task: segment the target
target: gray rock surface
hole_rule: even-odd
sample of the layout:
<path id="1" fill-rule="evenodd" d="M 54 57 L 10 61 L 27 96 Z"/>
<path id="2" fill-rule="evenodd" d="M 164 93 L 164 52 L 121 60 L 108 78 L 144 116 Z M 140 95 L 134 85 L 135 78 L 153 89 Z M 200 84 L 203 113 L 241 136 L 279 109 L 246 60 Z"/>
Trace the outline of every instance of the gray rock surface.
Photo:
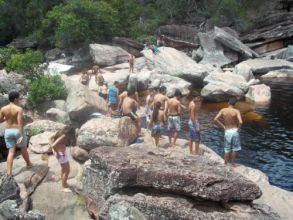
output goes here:
<path id="1" fill-rule="evenodd" d="M 29 143 L 29 147 L 31 151 L 38 154 L 51 153 L 52 153 L 52 149 L 50 143 L 50 138 L 52 138 L 55 134 L 57 132 L 51 132 L 45 131 L 44 133 L 38 134 L 34 136 L 31 137 Z"/>
<path id="2" fill-rule="evenodd" d="M 185 157 L 180 159 L 172 157 L 164 156 L 163 152 L 154 153 L 153 151 L 149 152 L 146 147 L 136 148 L 123 148 L 102 147 L 94 149 L 90 152 L 91 164 L 86 169 L 84 177 L 84 190 L 86 195 L 102 205 L 105 198 L 110 195 L 120 190 L 135 188 L 146 188 L 154 189 L 160 192 L 168 192 L 174 194 L 187 196 L 198 199 L 202 199 L 212 201 L 251 201 L 260 197 L 262 193 L 258 187 L 252 182 L 243 177 L 228 170 L 225 166 L 213 161 L 200 157 Z"/>
<path id="3" fill-rule="evenodd" d="M 263 220 L 267 219 L 276 220 L 281 218 L 277 214 L 273 213 L 269 207 L 265 206 L 244 204 L 234 203 L 226 205 L 226 207 L 222 207 L 214 203 L 213 207 L 211 203 L 200 202 L 196 202 L 184 197 L 168 195 L 149 194 L 137 193 L 132 196 L 115 194 L 108 199 L 105 206 L 100 213 L 100 218 L 103 220 L 118 219 L 131 219 L 135 220 L 146 219 L 171 220 L 169 219 L 188 220 L 196 220 L 205 219 L 209 220 L 220 219 L 227 219 L 231 220 L 242 219 L 254 219 Z"/>
<path id="4" fill-rule="evenodd" d="M 293 45 L 289 45 L 286 50 L 282 52 L 278 55 L 277 54 L 277 58 L 282 59 L 286 59 L 284 60 L 291 61 L 292 63 L 293 59 Z"/>
<path id="5" fill-rule="evenodd" d="M 119 146 L 124 146 L 124 147 L 128 146 L 133 143 L 137 139 L 138 135 L 138 130 L 133 121 L 130 117 L 123 117 L 119 120 L 118 129 L 118 134 L 119 142 Z"/>
<path id="6" fill-rule="evenodd" d="M 48 120 L 37 120 L 31 123 L 26 125 L 25 128 L 26 132 L 30 134 L 30 135 L 34 135 L 42 133 L 46 131 L 49 132 L 56 132 L 64 129 L 68 127 L 65 124 Z"/>
<path id="7" fill-rule="evenodd" d="M 89 158 L 89 153 L 85 150 L 79 147 L 74 147 L 72 154 L 73 159 L 75 159 L 77 161 L 82 163 L 88 160 Z"/>
<path id="8" fill-rule="evenodd" d="M 124 63 L 128 61 L 129 54 L 126 51 L 119 47 L 107 45 L 97 44 L 90 44 L 90 53 L 92 57 L 93 63 L 94 63 L 100 66 L 109 66 L 121 63 Z"/>
<path id="9" fill-rule="evenodd" d="M 252 70 L 251 66 L 248 65 L 244 63 L 241 63 L 235 66 L 235 72 L 238 76 L 239 75 L 243 76 L 246 81 L 250 81 L 250 80 L 255 78 L 252 72 Z"/>
<path id="10" fill-rule="evenodd" d="M 22 75 L 12 72 L 8 74 L 5 70 L 0 70 L 0 93 L 8 94 L 9 92 L 13 91 L 17 91 L 24 95 L 27 93 L 28 89 L 27 83 L 26 80 L 23 75 Z"/>
<path id="11" fill-rule="evenodd" d="M 249 90 L 245 97 L 247 99 L 256 103 L 268 103 L 271 99 L 271 92 L 270 87 L 265 85 L 266 84 L 261 84 L 259 85 L 254 85 L 249 87 Z"/>
<path id="12" fill-rule="evenodd" d="M 261 76 L 263 78 L 293 78 L 293 69 L 281 69 L 279 70 L 271 71 L 266 74 Z"/>
<path id="13" fill-rule="evenodd" d="M 215 33 L 215 40 L 219 42 L 223 45 L 237 52 L 242 55 L 246 58 L 249 58 L 258 57 L 259 55 L 241 42 L 241 41 L 230 34 L 222 29 L 217 27 L 216 26 L 214 31 Z"/>
<path id="14" fill-rule="evenodd" d="M 10 176 L 3 172 L 0 172 L 0 203 L 4 202 L 6 200 L 17 200 L 18 203 L 22 202 L 21 201 L 21 199 L 19 195 L 20 190 L 15 180 Z"/>
<path id="15" fill-rule="evenodd" d="M 62 51 L 58 48 L 54 48 L 54 49 L 49 50 L 45 53 L 45 57 L 47 61 L 53 61 L 59 59 L 61 55 Z"/>
<path id="16" fill-rule="evenodd" d="M 112 41 L 114 46 L 118 46 L 120 47 L 129 53 L 135 55 L 133 56 L 138 57 L 142 56 L 143 55 L 139 52 L 143 50 L 144 46 L 142 43 L 132 39 L 121 37 L 114 37 Z"/>

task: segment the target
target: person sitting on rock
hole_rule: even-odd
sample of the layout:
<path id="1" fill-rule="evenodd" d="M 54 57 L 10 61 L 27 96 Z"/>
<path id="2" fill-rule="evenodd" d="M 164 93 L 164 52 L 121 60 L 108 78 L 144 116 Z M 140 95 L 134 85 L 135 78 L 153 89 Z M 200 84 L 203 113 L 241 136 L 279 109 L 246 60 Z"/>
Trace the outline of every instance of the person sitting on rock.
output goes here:
<path id="1" fill-rule="evenodd" d="M 102 86 L 99 86 L 98 92 L 99 96 L 106 100 L 107 102 L 108 96 L 108 85 L 105 81 Z"/>
<path id="2" fill-rule="evenodd" d="M 151 118 L 152 112 L 151 107 L 152 109 L 155 93 L 155 92 L 154 88 L 149 88 L 149 93 L 147 97 L 146 98 L 145 114 L 146 120 L 147 129 L 151 128 L 150 127 Z M 160 103 L 160 107 L 161 109 L 161 105 Z"/>
<path id="3" fill-rule="evenodd" d="M 119 91 L 118 86 L 119 84 L 116 80 L 113 85 L 109 87 L 108 94 L 108 99 L 110 110 L 110 116 L 112 116 L 113 112 L 117 110 L 118 105 L 119 101 L 119 95 L 118 97 Z"/>
<path id="4" fill-rule="evenodd" d="M 235 108 L 235 104 L 237 103 L 237 99 L 235 98 L 230 98 L 229 101 L 229 105 L 227 108 L 223 108 L 217 115 L 213 120 L 223 128 L 225 132 L 224 137 L 224 152 L 225 150 L 224 158 L 224 162 L 226 166 L 227 164 L 229 159 L 229 155 L 232 150 L 232 166 L 235 167 L 236 165 L 236 152 L 240 151 L 241 147 L 239 131 L 242 125 L 242 120 L 241 116 L 240 111 Z M 222 123 L 220 120 L 221 118 L 223 121 Z"/>
<path id="5" fill-rule="evenodd" d="M 182 109 L 180 100 L 182 96 L 180 90 L 176 89 L 175 92 L 174 97 L 168 100 L 167 105 L 168 125 L 169 137 L 169 141 L 170 145 L 175 147 L 176 145 L 176 141 L 178 137 L 178 135 L 181 129 L 181 124 L 180 116 Z M 172 139 L 173 137 L 173 141 L 172 143 Z M 172 134 L 173 132 L 173 136 Z"/>
<path id="6" fill-rule="evenodd" d="M 160 102 L 156 102 L 154 105 L 154 107 L 153 111 L 151 115 L 150 124 L 152 127 L 152 129 L 151 134 L 156 147 L 158 147 L 159 139 L 161 135 L 161 131 L 162 131 L 164 124 L 164 113 L 161 109 L 160 111 L 161 105 L 161 103 Z"/>
<path id="7" fill-rule="evenodd" d="M 158 54 L 159 50 L 159 48 L 152 44 L 153 45 L 149 45 L 151 46 L 149 47 L 152 51 L 154 55 Z"/>
<path id="8" fill-rule="evenodd" d="M 131 54 L 129 54 L 129 60 L 128 58 L 129 66 L 129 73 L 134 73 L 134 66 L 135 60 L 135 56 Z"/>
<path id="9" fill-rule="evenodd" d="M 95 76 L 95 81 L 97 85 L 101 87 L 102 86 L 104 85 L 104 78 L 100 69 L 99 66 L 95 65 L 94 67 L 93 65 L 93 73 Z"/>
<path id="10" fill-rule="evenodd" d="M 70 171 L 70 166 L 68 157 L 68 153 L 66 149 L 66 132 L 63 130 L 59 130 L 50 140 L 50 142 L 53 152 L 55 155 L 58 161 L 61 166 L 61 182 L 62 186 L 61 191 L 66 192 L 71 192 L 67 183 L 68 178 Z"/>
<path id="11" fill-rule="evenodd" d="M 83 85 L 88 86 L 90 78 L 87 72 L 85 70 L 84 73 L 83 71 L 81 76 L 80 81 Z"/>
<path id="12" fill-rule="evenodd" d="M 197 155 L 199 155 L 199 145 L 201 141 L 200 126 L 198 119 L 199 110 L 200 106 L 201 98 L 198 93 L 195 93 L 194 92 L 192 101 L 189 104 L 188 111 L 189 109 L 189 119 L 188 123 L 189 131 L 189 144 L 190 154 L 192 154 L 193 152 L 193 143 L 194 141 L 195 148 L 194 152 Z"/>
<path id="13" fill-rule="evenodd" d="M 21 148 L 21 153 L 25 161 L 28 168 L 32 167 L 32 163 L 31 163 L 27 149 L 27 138 L 23 127 L 24 123 L 23 109 L 18 106 L 21 101 L 19 92 L 13 91 L 8 94 L 10 103 L 2 108 L 0 111 L 0 122 L 5 121 L 5 126 L 4 137 L 6 146 L 9 150 L 7 158 L 7 171 L 8 175 L 12 176 L 12 172 L 14 156 L 17 147 Z"/>
<path id="14" fill-rule="evenodd" d="M 132 91 L 128 91 L 127 94 L 128 95 L 124 100 L 122 106 L 122 116 L 125 117 L 129 117 L 134 121 L 138 131 L 138 133 L 140 133 L 141 127 L 140 119 L 136 113 L 136 112 L 138 108 L 138 104 L 136 100 L 135 99 L 135 92 L 131 90 Z"/>

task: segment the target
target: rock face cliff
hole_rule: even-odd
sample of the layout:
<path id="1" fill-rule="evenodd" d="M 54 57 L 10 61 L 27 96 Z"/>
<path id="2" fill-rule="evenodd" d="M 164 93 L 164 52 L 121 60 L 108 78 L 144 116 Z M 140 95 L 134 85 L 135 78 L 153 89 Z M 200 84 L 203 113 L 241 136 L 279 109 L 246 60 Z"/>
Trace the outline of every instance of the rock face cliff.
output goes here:
<path id="1" fill-rule="evenodd" d="M 262 193 L 259 187 L 251 181 L 236 173 L 231 171 L 217 162 L 204 157 L 197 157 L 191 156 L 177 157 L 162 150 L 150 150 L 146 147 L 132 147 L 124 148 L 102 147 L 95 149 L 90 152 L 91 163 L 87 164 L 85 170 L 83 180 L 84 192 L 88 199 L 88 204 L 95 210 L 92 214 L 103 219 L 120 219 L 132 215 L 134 219 L 223 219 L 279 219 L 278 215 L 273 213 L 266 207 L 253 205 L 250 202 L 260 197 Z M 239 214 L 235 209 L 241 210 Z"/>

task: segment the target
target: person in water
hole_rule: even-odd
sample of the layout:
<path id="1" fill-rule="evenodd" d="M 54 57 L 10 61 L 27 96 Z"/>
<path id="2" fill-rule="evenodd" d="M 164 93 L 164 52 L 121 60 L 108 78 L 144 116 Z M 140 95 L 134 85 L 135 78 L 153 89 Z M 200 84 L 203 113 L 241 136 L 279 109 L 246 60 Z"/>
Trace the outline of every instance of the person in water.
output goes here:
<path id="1" fill-rule="evenodd" d="M 136 112 L 138 108 L 138 104 L 136 100 L 135 99 L 135 93 L 132 89 L 131 91 L 128 91 L 127 95 L 128 95 L 124 100 L 122 106 L 122 114 L 123 118 L 125 116 L 129 117 L 134 121 L 138 131 L 139 134 L 141 130 L 141 126 L 140 119 L 136 113 Z"/>
<path id="2" fill-rule="evenodd" d="M 116 80 L 113 85 L 109 87 L 108 94 L 108 99 L 110 110 L 110 116 L 112 116 L 112 113 L 117 110 L 119 99 L 118 92 L 119 94 L 118 83 Z"/>
<path id="3" fill-rule="evenodd" d="M 134 73 L 134 66 L 135 60 L 135 56 L 131 54 L 129 54 L 129 60 L 128 58 L 129 66 L 129 73 Z"/>
<path id="4" fill-rule="evenodd" d="M 181 124 L 180 116 L 182 109 L 180 100 L 182 96 L 180 90 L 176 89 L 175 92 L 174 97 L 168 100 L 167 105 L 168 124 L 169 138 L 169 143 L 173 146 L 175 147 L 176 145 L 176 141 L 178 137 L 178 135 L 181 129 Z M 172 143 L 172 139 L 173 137 L 173 141 Z"/>
<path id="5" fill-rule="evenodd" d="M 161 132 L 163 128 L 164 124 L 164 113 L 161 109 L 160 111 L 161 105 L 161 103 L 159 102 L 157 102 L 154 104 L 154 108 L 152 113 L 151 116 L 150 125 L 151 123 L 152 129 L 151 134 L 156 147 L 158 147 L 159 140 L 161 135 Z"/>
<path id="6" fill-rule="evenodd" d="M 32 163 L 31 163 L 27 149 L 27 138 L 23 126 L 24 126 L 23 117 L 23 109 L 17 105 L 19 105 L 21 101 L 19 92 L 13 91 L 9 93 L 9 99 L 10 103 L 1 109 L 0 110 L 0 122 L 5 121 L 5 128 L 4 137 L 6 146 L 9 150 L 7 158 L 7 171 L 8 175 L 12 176 L 12 172 L 14 156 L 17 147 L 21 149 L 21 153 L 25 161 L 28 168 L 32 167 Z"/>
<path id="7" fill-rule="evenodd" d="M 146 102 L 145 111 L 146 121 L 147 129 L 151 128 L 150 127 L 151 118 L 152 112 L 152 107 L 154 99 L 155 94 L 155 90 L 153 88 L 149 88 L 149 93 L 147 97 L 146 98 Z M 160 103 L 160 107 L 161 109 L 161 105 Z"/>
<path id="8" fill-rule="evenodd" d="M 80 79 L 80 82 L 84 85 L 88 86 L 90 78 L 89 74 L 85 71 L 84 72 L 83 71 Z"/>
<path id="9" fill-rule="evenodd" d="M 50 140 L 50 142 L 53 152 L 55 155 L 61 167 L 61 191 L 66 192 L 71 192 L 67 183 L 68 178 L 70 171 L 70 166 L 68 157 L 68 153 L 66 149 L 66 132 L 63 130 L 59 130 Z"/>
<path id="10" fill-rule="evenodd" d="M 193 142 L 195 146 L 194 154 L 199 155 L 199 145 L 201 141 L 200 126 L 198 119 L 199 114 L 199 110 L 200 106 L 201 98 L 199 95 L 200 94 L 195 93 L 192 100 L 189 104 L 188 111 L 189 109 L 189 119 L 188 123 L 189 131 L 189 146 L 190 154 L 192 154 L 193 152 Z"/>
<path id="11" fill-rule="evenodd" d="M 232 164 L 235 168 L 236 164 L 236 152 L 237 152 L 241 150 L 241 146 L 239 132 L 243 122 L 241 116 L 240 111 L 235 108 L 235 104 L 237 103 L 237 99 L 235 98 L 230 98 L 229 102 L 229 106 L 227 108 L 223 108 L 217 115 L 214 120 L 217 123 L 223 128 L 225 132 L 224 137 L 224 152 L 225 150 L 224 161 L 225 165 L 227 165 L 229 159 L 229 155 L 232 150 Z M 222 119 L 222 123 L 220 119 Z"/>

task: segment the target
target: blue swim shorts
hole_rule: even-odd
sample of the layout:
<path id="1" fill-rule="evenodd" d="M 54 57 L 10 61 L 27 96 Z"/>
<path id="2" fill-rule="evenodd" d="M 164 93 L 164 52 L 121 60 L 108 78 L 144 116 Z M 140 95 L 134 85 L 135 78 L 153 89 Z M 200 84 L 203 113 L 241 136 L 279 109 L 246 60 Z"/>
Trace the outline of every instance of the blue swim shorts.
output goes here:
<path id="1" fill-rule="evenodd" d="M 17 144 L 17 141 L 20 135 L 19 133 L 19 129 L 15 128 L 6 128 L 5 130 L 4 137 L 6 145 L 7 148 L 20 147 L 20 148 L 28 146 L 27 145 L 27 137 L 24 131 L 23 132 L 23 138 L 21 143 L 19 144 Z"/>
<path id="2" fill-rule="evenodd" d="M 200 125 L 198 121 L 194 122 L 196 123 L 194 125 L 191 119 L 188 121 L 189 133 L 189 138 L 196 143 L 200 143 L 201 139 L 201 137 L 200 132 L 199 132 L 195 130 L 200 128 Z"/>
<path id="3" fill-rule="evenodd" d="M 169 131 L 173 129 L 174 129 L 179 132 L 181 129 L 180 121 L 180 117 L 179 115 L 173 116 L 174 115 L 169 115 L 168 118 L 168 129 Z"/>
<path id="4" fill-rule="evenodd" d="M 161 125 L 153 125 L 151 133 L 152 135 L 161 134 L 162 129 Z"/>
<path id="5" fill-rule="evenodd" d="M 225 153 L 234 152 L 240 151 L 241 149 L 240 136 L 237 128 L 232 128 L 234 129 L 229 129 L 225 131 L 224 140 L 224 149 Z"/>

